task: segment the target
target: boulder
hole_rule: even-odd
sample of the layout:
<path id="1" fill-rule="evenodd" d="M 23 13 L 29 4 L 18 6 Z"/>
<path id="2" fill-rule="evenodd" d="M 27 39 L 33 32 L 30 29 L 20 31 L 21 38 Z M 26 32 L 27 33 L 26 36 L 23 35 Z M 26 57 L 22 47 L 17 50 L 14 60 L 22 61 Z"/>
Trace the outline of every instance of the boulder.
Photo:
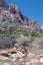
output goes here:
<path id="1" fill-rule="evenodd" d="M 8 52 L 12 54 L 13 54 L 17 53 L 17 50 L 13 49 L 10 49 Z"/>
<path id="2" fill-rule="evenodd" d="M 36 55 L 34 53 L 31 53 L 27 54 L 27 57 L 31 58 L 30 59 L 34 57 Z"/>
<path id="3" fill-rule="evenodd" d="M 10 58 L 2 56 L 0 56 L 0 60 L 5 60 L 3 61 L 7 60 L 10 60 Z"/>
<path id="4" fill-rule="evenodd" d="M 21 53 L 23 52 L 17 51 L 16 56 L 16 57 L 21 58 L 25 56 L 25 54 Z"/>
<path id="5" fill-rule="evenodd" d="M 1 51 L 0 55 L 8 57 L 9 55 L 8 56 L 8 51 Z"/>

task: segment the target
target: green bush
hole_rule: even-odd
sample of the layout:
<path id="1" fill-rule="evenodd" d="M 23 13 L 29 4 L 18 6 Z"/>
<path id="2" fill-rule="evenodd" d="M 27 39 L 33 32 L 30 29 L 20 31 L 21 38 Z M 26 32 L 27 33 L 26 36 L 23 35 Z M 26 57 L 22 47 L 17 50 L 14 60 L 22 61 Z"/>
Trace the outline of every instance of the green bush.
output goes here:
<path id="1" fill-rule="evenodd" d="M 23 32 L 24 37 L 25 36 L 29 36 L 29 32 L 25 30 Z"/>
<path id="2" fill-rule="evenodd" d="M 18 37 L 18 41 L 16 42 L 18 42 L 20 46 L 24 44 L 24 45 L 29 46 L 30 46 L 32 42 L 31 38 L 29 38 L 25 36 L 22 35 L 19 39 Z"/>
<path id="3" fill-rule="evenodd" d="M 31 36 L 34 37 L 40 37 L 40 33 L 36 31 L 32 31 Z"/>
<path id="4" fill-rule="evenodd" d="M 8 42 L 9 47 L 13 47 L 16 41 L 14 38 L 13 40 L 9 40 L 9 44 Z"/>
<path id="5" fill-rule="evenodd" d="M 8 30 L 11 34 L 13 30 L 13 29 L 12 25 L 11 28 L 10 26 Z"/>

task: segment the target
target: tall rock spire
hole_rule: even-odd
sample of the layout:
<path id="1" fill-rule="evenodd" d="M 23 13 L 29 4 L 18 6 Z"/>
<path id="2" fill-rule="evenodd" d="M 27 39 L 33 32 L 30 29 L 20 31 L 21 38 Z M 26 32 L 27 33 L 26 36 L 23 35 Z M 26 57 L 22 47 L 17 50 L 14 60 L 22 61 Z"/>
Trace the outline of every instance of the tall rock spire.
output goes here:
<path id="1" fill-rule="evenodd" d="M 4 8 L 8 8 L 8 6 L 5 0 L 0 0 L 0 7 Z"/>

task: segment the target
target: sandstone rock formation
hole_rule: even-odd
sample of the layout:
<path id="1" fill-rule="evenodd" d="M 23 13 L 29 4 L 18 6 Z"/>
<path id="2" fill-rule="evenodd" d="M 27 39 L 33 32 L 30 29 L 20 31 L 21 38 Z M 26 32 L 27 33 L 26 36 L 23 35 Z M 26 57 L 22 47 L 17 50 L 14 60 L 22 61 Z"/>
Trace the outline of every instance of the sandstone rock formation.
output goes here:
<path id="1" fill-rule="evenodd" d="M 7 9 L 8 7 L 7 2 L 6 4 L 5 0 L 0 0 L 0 7 L 5 8 Z"/>

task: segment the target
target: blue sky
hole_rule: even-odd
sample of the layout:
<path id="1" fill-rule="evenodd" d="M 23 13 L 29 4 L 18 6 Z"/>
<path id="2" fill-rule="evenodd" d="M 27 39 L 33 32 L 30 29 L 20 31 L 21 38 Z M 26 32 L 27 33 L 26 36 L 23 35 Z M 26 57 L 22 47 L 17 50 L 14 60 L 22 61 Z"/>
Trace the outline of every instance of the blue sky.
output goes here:
<path id="1" fill-rule="evenodd" d="M 21 13 L 31 19 L 36 20 L 37 20 L 39 25 L 43 25 L 43 0 L 6 0 L 9 5 L 12 3 L 15 3 L 19 6 Z"/>

